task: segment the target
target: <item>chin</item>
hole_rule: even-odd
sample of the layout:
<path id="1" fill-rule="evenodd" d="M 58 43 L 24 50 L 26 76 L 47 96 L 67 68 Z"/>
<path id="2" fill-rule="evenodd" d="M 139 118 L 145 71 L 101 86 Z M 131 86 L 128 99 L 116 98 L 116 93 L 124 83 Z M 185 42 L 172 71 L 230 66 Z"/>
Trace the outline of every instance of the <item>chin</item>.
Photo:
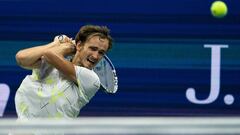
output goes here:
<path id="1" fill-rule="evenodd" d="M 84 67 L 89 69 L 93 69 L 94 66 L 91 66 L 87 65 L 89 66 L 84 66 Z"/>
<path id="2" fill-rule="evenodd" d="M 86 64 L 86 66 L 85 67 L 89 69 L 93 69 L 95 66 L 96 65 L 90 64 Z"/>

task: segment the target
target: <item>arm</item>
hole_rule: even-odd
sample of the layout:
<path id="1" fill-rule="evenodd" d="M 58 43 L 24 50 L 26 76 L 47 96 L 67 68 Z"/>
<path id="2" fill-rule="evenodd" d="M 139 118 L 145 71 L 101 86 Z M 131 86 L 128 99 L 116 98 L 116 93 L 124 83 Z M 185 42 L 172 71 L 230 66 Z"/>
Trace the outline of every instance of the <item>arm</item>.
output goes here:
<path id="1" fill-rule="evenodd" d="M 34 47 L 21 50 L 17 52 L 16 56 L 16 60 L 19 66 L 23 67 L 24 68 L 29 69 L 38 68 L 40 66 L 41 60 L 42 55 L 43 57 L 43 52 L 46 50 L 48 50 L 53 47 L 59 45 L 57 44 L 61 44 L 55 40 L 55 41 L 45 45 L 39 46 Z"/>
<path id="2" fill-rule="evenodd" d="M 76 75 L 74 65 L 70 62 L 66 60 L 65 60 L 64 56 L 66 56 L 73 53 L 75 49 L 75 45 L 71 42 L 66 42 L 64 43 L 63 43 L 59 46 L 54 47 L 44 51 L 43 56 L 49 64 L 50 64 L 56 68 L 68 78 L 76 83 L 77 83 Z"/>

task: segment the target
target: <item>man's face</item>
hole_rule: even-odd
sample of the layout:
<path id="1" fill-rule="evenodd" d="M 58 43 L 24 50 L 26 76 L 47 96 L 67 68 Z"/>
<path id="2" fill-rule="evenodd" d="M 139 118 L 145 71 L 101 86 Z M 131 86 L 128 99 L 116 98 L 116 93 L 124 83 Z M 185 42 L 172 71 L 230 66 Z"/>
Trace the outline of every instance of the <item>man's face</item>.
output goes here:
<path id="1" fill-rule="evenodd" d="M 101 38 L 98 36 L 94 36 L 89 39 L 83 44 L 77 44 L 77 52 L 75 58 L 76 56 L 76 62 L 74 62 L 75 64 L 80 65 L 89 69 L 92 69 L 101 59 L 107 51 L 109 46 L 109 41 L 106 39 Z"/>

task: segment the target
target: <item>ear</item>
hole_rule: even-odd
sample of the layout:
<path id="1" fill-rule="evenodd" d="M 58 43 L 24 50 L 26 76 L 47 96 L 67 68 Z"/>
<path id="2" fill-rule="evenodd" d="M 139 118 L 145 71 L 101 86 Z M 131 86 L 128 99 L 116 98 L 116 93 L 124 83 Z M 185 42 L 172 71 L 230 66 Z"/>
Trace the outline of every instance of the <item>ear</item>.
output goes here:
<path id="1" fill-rule="evenodd" d="M 83 47 L 83 43 L 80 41 L 79 40 L 76 44 L 76 49 L 79 50 Z"/>

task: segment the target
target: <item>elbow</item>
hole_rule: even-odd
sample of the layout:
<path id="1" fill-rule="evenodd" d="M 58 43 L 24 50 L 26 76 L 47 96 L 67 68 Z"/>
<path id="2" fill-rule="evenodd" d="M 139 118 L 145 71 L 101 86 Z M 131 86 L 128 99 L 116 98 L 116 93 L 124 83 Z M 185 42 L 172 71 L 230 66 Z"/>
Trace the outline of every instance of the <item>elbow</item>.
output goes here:
<path id="1" fill-rule="evenodd" d="M 31 69 L 33 65 L 30 61 L 32 60 L 28 58 L 30 57 L 29 56 L 23 52 L 21 51 L 17 52 L 17 54 L 15 56 L 16 61 L 19 66 L 26 69 Z"/>
<path id="2" fill-rule="evenodd" d="M 20 50 L 15 56 L 16 61 L 18 65 L 23 66 L 24 61 L 26 58 L 26 57 Z"/>

